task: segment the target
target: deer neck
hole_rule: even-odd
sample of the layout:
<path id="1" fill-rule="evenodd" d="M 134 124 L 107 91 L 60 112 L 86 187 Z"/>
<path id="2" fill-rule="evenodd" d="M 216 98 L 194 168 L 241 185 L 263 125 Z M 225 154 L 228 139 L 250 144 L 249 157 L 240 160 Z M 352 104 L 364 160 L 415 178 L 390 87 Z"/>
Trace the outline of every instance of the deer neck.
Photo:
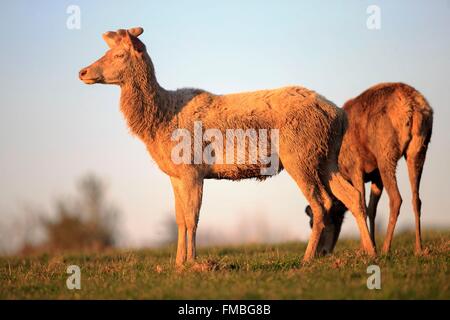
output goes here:
<path id="1" fill-rule="evenodd" d="M 153 138 L 163 123 L 165 116 L 163 108 L 165 104 L 162 100 L 164 97 L 164 89 L 160 87 L 156 79 L 152 63 L 149 59 L 146 63 L 142 62 L 135 65 L 130 77 L 121 86 L 120 108 L 132 133 L 143 140 L 148 140 Z"/>

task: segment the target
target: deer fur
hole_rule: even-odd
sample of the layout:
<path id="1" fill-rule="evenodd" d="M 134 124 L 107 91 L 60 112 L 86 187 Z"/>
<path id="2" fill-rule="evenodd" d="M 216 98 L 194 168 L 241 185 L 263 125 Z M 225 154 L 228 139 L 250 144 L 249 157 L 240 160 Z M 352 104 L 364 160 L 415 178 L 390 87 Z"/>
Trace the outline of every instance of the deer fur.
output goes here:
<path id="1" fill-rule="evenodd" d="M 350 181 L 360 192 L 365 200 L 365 182 L 371 182 L 370 198 L 367 213 L 369 219 L 371 239 L 375 245 L 375 225 L 376 209 L 384 187 L 389 195 L 390 214 L 388 227 L 382 250 L 387 254 L 390 250 L 394 231 L 402 200 L 398 187 L 396 177 L 396 167 L 400 158 L 405 157 L 407 164 L 412 193 L 412 201 L 415 218 L 415 250 L 417 254 L 422 251 L 420 218 L 421 214 L 421 200 L 419 196 L 419 187 L 427 150 L 431 138 L 433 121 L 433 111 L 424 96 L 414 88 L 404 83 L 382 83 L 370 88 L 355 98 L 346 102 L 343 108 L 347 113 L 349 124 L 348 129 L 345 134 L 339 156 L 339 168 L 344 177 Z M 339 201 L 335 201 L 330 214 L 334 227 L 329 226 L 329 233 L 327 250 L 331 251 L 335 244 L 339 235 L 344 214 L 348 209 Z M 311 218 L 314 214 L 308 206 L 306 212 Z M 318 250 L 325 250 L 319 246 Z"/>
<path id="2" fill-rule="evenodd" d="M 279 147 L 280 171 L 284 168 L 296 182 L 314 211 L 315 222 L 304 258 L 308 261 L 315 256 L 322 229 L 327 222 L 326 214 L 332 205 L 331 192 L 351 209 L 358 223 L 366 252 L 371 255 L 375 255 L 365 218 L 365 208 L 361 206 L 360 193 L 341 176 L 337 169 L 337 158 L 346 124 L 345 113 L 323 97 L 312 91 L 301 87 L 289 87 L 277 89 L 226 95 L 216 95 L 200 89 L 181 89 L 174 91 L 165 90 L 157 82 L 153 64 L 144 45 L 137 37 L 143 32 L 142 28 L 109 32 L 102 36 L 110 48 L 102 58 L 80 71 L 79 78 L 87 84 L 100 83 L 119 85 L 121 89 L 120 108 L 132 133 L 142 140 L 160 169 L 170 177 L 174 193 L 176 217 L 178 228 L 177 265 L 194 260 L 196 255 L 195 241 L 203 190 L 203 179 L 222 179 L 237 180 L 249 178 L 266 179 L 260 172 L 262 164 L 175 164 L 170 157 L 176 143 L 171 138 L 173 131 L 180 128 L 192 129 L 194 121 L 202 120 L 203 128 L 216 128 L 223 132 L 230 128 L 279 128 Z"/>

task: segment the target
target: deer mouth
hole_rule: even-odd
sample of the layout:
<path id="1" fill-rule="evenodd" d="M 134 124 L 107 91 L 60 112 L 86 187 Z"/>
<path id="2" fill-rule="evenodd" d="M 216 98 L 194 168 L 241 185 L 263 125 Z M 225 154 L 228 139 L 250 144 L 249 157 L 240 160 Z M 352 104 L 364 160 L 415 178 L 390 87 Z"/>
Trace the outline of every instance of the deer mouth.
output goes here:
<path id="1" fill-rule="evenodd" d="M 93 79 L 81 79 L 84 83 L 89 85 L 94 84 L 100 82 L 100 79 L 96 78 L 91 78 Z"/>
<path id="2" fill-rule="evenodd" d="M 85 84 L 89 84 L 102 83 L 103 81 L 103 76 L 94 74 L 89 74 L 89 69 L 85 68 L 79 72 L 79 79 L 85 83 Z"/>

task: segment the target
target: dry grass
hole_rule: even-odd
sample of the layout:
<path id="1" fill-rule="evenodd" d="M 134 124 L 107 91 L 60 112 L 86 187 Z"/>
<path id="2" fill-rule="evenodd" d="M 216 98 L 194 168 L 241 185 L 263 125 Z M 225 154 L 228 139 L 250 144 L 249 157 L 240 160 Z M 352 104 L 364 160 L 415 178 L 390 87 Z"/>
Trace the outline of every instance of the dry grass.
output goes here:
<path id="1" fill-rule="evenodd" d="M 300 261 L 305 248 L 305 243 L 290 243 L 274 245 L 250 245 L 234 247 L 219 247 L 200 249 L 200 262 L 178 271 L 174 266 L 175 248 L 167 248 L 158 250 L 116 251 L 94 254 L 75 253 L 60 255 L 43 255 L 23 258 L 17 257 L 0 258 L 0 299 L 45 299 L 114 299 L 118 298 L 135 299 L 340 299 L 450 299 L 450 279 L 448 269 L 449 264 L 450 232 L 425 232 L 425 253 L 417 258 L 413 253 L 413 235 L 408 233 L 396 236 L 392 254 L 371 259 L 358 252 L 359 242 L 355 240 L 344 240 L 339 243 L 335 254 L 303 265 Z M 366 286 L 367 277 L 366 268 L 372 264 L 379 264 L 382 274 L 382 290 L 368 290 Z M 73 264 L 80 265 L 82 290 L 67 290 L 66 285 L 66 267 Z"/>

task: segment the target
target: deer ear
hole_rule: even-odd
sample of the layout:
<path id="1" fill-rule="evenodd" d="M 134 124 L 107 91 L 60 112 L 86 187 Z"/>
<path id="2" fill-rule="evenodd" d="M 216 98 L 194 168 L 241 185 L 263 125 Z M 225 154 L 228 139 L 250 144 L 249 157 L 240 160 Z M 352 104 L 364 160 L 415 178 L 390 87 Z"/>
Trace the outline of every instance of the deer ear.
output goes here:
<path id="1" fill-rule="evenodd" d="M 145 46 L 137 37 L 132 34 L 131 34 L 129 30 L 127 30 L 123 36 L 122 38 L 125 44 L 132 48 L 134 50 L 139 53 L 142 53 L 144 50 L 145 52 Z"/>
<path id="2" fill-rule="evenodd" d="M 129 34 L 135 37 L 137 37 L 141 35 L 144 31 L 145 30 L 141 27 L 136 27 L 134 28 L 128 29 Z"/>
<path id="3" fill-rule="evenodd" d="M 109 47 L 112 48 L 116 46 L 117 46 L 117 36 L 116 32 L 108 31 L 102 35 L 102 37 Z"/>

